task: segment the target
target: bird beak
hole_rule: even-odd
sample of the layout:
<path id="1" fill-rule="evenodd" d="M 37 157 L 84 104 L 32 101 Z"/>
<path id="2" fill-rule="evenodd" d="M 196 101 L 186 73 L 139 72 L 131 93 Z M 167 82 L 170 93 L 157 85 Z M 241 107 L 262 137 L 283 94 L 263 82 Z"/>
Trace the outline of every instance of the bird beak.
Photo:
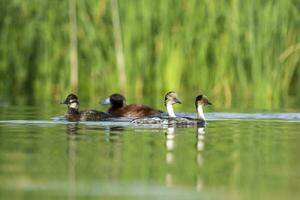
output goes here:
<path id="1" fill-rule="evenodd" d="M 208 105 L 214 105 L 210 102 L 207 102 Z"/>
<path id="2" fill-rule="evenodd" d="M 176 98 L 175 102 L 179 104 L 183 103 L 178 99 Z"/>
<path id="3" fill-rule="evenodd" d="M 110 97 L 109 97 L 107 98 L 106 98 L 100 101 L 99 103 L 102 104 L 106 105 L 111 104 L 110 99 Z"/>
<path id="4" fill-rule="evenodd" d="M 65 101 L 59 103 L 62 104 L 69 104 L 67 102 L 67 98 Z"/>

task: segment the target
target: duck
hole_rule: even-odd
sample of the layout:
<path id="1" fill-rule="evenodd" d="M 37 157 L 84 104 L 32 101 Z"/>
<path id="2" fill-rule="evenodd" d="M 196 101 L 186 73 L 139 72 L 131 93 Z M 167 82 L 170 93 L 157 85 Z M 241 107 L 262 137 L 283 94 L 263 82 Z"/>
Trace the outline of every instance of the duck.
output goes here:
<path id="1" fill-rule="evenodd" d="M 148 117 L 140 118 L 135 119 L 131 121 L 131 123 L 138 124 L 169 124 L 168 121 L 171 120 L 175 119 L 176 117 L 173 106 L 175 104 L 181 104 L 181 102 L 178 97 L 177 93 L 173 91 L 170 91 L 166 93 L 164 99 L 164 106 L 166 107 L 168 116 L 167 117 L 163 116 Z"/>
<path id="2" fill-rule="evenodd" d="M 163 113 L 161 110 L 155 109 L 145 105 L 141 104 L 134 104 L 126 105 L 126 100 L 124 96 L 120 94 L 116 93 L 100 101 L 100 103 L 105 105 L 109 104 L 112 106 L 106 111 L 114 117 L 140 117 L 149 116 L 161 113 Z"/>
<path id="3" fill-rule="evenodd" d="M 165 106 L 167 110 L 168 116 L 167 118 L 165 117 L 140 118 L 132 120 L 131 123 L 136 124 L 155 124 L 166 125 L 175 124 L 178 126 L 183 126 L 196 125 L 200 127 L 205 125 L 205 121 L 206 121 L 203 110 L 204 106 L 208 105 L 212 105 L 213 104 L 209 101 L 207 96 L 202 94 L 196 96 L 195 101 L 195 105 L 197 113 L 197 118 L 182 117 L 178 117 L 176 116 L 174 111 L 173 106 L 175 103 L 180 103 L 182 102 L 178 100 L 177 95 L 175 92 L 171 91 L 172 92 L 168 92 L 165 96 Z"/>
<path id="4" fill-rule="evenodd" d="M 204 106 L 208 105 L 212 105 L 213 104 L 209 101 L 207 96 L 202 94 L 201 94 L 197 96 L 195 100 L 195 105 L 197 113 L 197 117 L 196 120 L 201 121 L 206 121 L 206 119 L 204 115 L 204 111 L 203 110 Z"/>
<path id="5" fill-rule="evenodd" d="M 64 102 L 61 103 L 67 105 L 67 110 L 64 116 L 69 121 L 98 121 L 106 119 L 111 117 L 111 115 L 107 113 L 99 111 L 93 110 L 88 110 L 79 112 L 79 102 L 78 97 L 74 94 L 70 93 L 66 98 Z"/>

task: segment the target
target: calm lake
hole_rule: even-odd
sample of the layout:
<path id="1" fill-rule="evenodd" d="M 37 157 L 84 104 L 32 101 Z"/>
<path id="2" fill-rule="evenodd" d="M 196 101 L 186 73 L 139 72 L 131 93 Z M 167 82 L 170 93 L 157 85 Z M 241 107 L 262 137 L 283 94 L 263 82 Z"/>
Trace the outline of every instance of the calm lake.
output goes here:
<path id="1" fill-rule="evenodd" d="M 208 124 L 205 129 L 196 127 L 184 128 L 135 126 L 125 122 L 96 122 L 70 123 L 55 119 L 65 111 L 47 109 L 36 107 L 8 107 L 0 107 L 0 199 L 28 199 L 32 200 L 61 199 L 181 199 L 300 199 L 300 161 L 299 157 L 300 147 L 300 113 L 263 113 L 257 114 L 229 113 L 207 113 Z"/>

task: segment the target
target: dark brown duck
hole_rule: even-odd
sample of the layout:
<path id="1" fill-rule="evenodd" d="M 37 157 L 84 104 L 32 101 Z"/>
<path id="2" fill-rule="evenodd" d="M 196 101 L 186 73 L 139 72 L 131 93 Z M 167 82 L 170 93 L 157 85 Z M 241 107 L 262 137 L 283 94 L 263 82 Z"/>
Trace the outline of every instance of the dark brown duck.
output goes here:
<path id="1" fill-rule="evenodd" d="M 153 115 L 160 113 L 162 113 L 162 111 L 140 104 L 134 104 L 126 105 L 126 100 L 124 96 L 120 94 L 112 94 L 111 96 L 101 101 L 102 104 L 109 104 L 111 105 L 107 112 L 113 116 L 116 117 L 139 117 Z"/>

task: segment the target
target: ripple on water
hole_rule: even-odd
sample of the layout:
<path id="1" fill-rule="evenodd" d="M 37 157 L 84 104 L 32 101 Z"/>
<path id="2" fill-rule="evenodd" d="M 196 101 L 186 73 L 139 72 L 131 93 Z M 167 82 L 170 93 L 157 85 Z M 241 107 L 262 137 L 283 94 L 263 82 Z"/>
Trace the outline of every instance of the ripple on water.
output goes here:
<path id="1" fill-rule="evenodd" d="M 253 120 L 251 121 L 260 120 L 273 120 L 284 122 L 300 122 L 300 113 L 234 113 L 216 112 L 206 113 L 207 121 L 224 120 Z M 53 120 L 30 120 L 32 119 L 24 120 L 0 120 L 0 124 L 45 124 L 49 125 L 62 124 L 77 123 L 75 122 L 67 122 L 63 116 L 57 116 L 50 118 Z M 119 118 L 110 118 L 108 121 L 81 122 L 78 123 L 89 125 L 102 125 L 107 126 L 114 125 L 127 126 L 131 125 L 131 121 L 136 118 L 124 117 Z M 183 117 L 196 118 L 196 113 L 177 113 L 177 117 Z"/>

